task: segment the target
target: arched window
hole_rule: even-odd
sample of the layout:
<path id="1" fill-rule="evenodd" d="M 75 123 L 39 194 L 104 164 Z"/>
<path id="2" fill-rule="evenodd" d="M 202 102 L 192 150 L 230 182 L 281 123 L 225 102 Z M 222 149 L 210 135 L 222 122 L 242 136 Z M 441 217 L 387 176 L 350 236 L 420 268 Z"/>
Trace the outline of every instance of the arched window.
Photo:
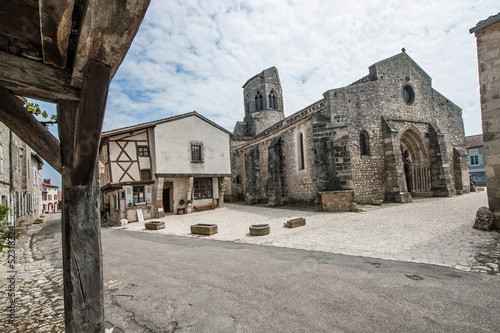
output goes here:
<path id="1" fill-rule="evenodd" d="M 360 154 L 365 156 L 369 155 L 369 139 L 368 134 L 364 131 L 360 133 L 360 142 L 359 140 L 360 148 Z"/>
<path id="2" fill-rule="evenodd" d="M 278 109 L 277 99 L 274 91 L 273 89 L 269 95 L 269 108 L 272 109 Z"/>
<path id="3" fill-rule="evenodd" d="M 297 146 L 298 168 L 299 170 L 303 170 L 305 167 L 304 148 L 303 139 L 303 135 L 300 131 L 297 138 Z"/>
<path id="4" fill-rule="evenodd" d="M 241 179 L 240 175 L 237 175 L 236 180 L 236 184 L 241 184 Z"/>
<path id="5" fill-rule="evenodd" d="M 255 111 L 263 110 L 264 109 L 263 104 L 263 98 L 260 92 L 257 92 L 256 96 L 255 97 Z"/>

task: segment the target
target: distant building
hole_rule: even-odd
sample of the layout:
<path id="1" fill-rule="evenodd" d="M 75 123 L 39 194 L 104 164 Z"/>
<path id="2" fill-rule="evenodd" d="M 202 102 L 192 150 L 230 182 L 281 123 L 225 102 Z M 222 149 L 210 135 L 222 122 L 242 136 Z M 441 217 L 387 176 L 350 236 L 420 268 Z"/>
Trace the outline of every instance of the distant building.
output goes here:
<path id="1" fill-rule="evenodd" d="M 500 63 L 499 59 L 500 49 L 500 13 L 497 14 L 477 23 L 475 27 L 470 29 L 470 33 L 474 33 L 477 41 L 479 77 L 480 88 L 484 150 L 485 170 L 488 189 L 488 199 L 489 207 L 494 216 L 494 224 L 500 228 L 500 178 L 498 174 L 500 167 L 500 123 Z"/>
<path id="2" fill-rule="evenodd" d="M 59 195 L 58 186 L 51 184 L 51 179 L 44 179 L 42 186 L 43 211 L 46 213 L 59 212 Z"/>
<path id="3" fill-rule="evenodd" d="M 102 207 L 108 221 L 117 222 L 126 218 L 129 222 L 138 221 L 138 211 L 146 219 L 157 217 L 159 208 L 166 212 L 175 212 L 179 208 L 184 209 L 188 212 L 197 207 L 209 205 L 213 207 L 223 205 L 225 177 L 228 181 L 231 174 L 230 159 L 230 132 L 194 111 L 168 118 L 109 131 L 103 133 L 100 147 L 100 186 L 103 206 Z M 163 208 L 157 206 L 158 201 L 162 203 Z"/>
<path id="4" fill-rule="evenodd" d="M 478 135 L 468 136 L 465 138 L 466 140 L 468 159 L 470 180 L 475 181 L 479 186 L 486 186 L 486 180 L 484 160 L 483 156 L 484 152 L 483 143 L 483 138 L 482 133 Z"/>
<path id="5" fill-rule="evenodd" d="M 0 196 L 1 204 L 9 207 L 10 211 L 8 221 L 18 226 L 20 221 L 24 221 L 29 224 L 41 215 L 41 169 L 44 161 L 36 154 L 31 152 L 31 148 L 25 143 L 6 126 L 0 122 Z"/>

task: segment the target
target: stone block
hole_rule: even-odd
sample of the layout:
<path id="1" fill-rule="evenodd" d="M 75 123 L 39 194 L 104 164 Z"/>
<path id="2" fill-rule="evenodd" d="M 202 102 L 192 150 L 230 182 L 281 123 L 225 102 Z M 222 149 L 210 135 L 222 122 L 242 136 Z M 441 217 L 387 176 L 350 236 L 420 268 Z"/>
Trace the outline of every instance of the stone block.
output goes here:
<path id="1" fill-rule="evenodd" d="M 250 235 L 253 236 L 259 236 L 266 235 L 270 233 L 270 228 L 269 224 L 260 224 L 256 225 L 253 225 L 249 227 Z"/>
<path id="2" fill-rule="evenodd" d="M 289 220 L 285 223 L 284 222 L 284 227 L 290 228 L 294 228 L 298 227 L 303 226 L 307 223 L 306 222 L 305 218 L 299 218 L 295 219 Z"/>
<path id="3" fill-rule="evenodd" d="M 191 225 L 191 233 L 194 234 L 207 235 L 209 236 L 214 234 L 218 232 L 217 225 L 215 224 L 197 224 L 195 225 Z"/>
<path id="4" fill-rule="evenodd" d="M 145 224 L 145 228 L 151 230 L 155 230 L 164 229 L 165 227 L 165 222 L 157 221 L 153 221 L 149 222 L 146 222 Z"/>
<path id="5" fill-rule="evenodd" d="M 350 211 L 350 204 L 354 196 L 354 192 L 351 190 L 347 190 L 345 191 L 337 191 L 319 192 L 321 199 L 321 206 L 323 210 L 331 212 L 346 212 Z"/>
<path id="6" fill-rule="evenodd" d="M 479 208 L 476 214 L 475 224 L 474 222 L 473 228 L 480 230 L 489 230 L 494 221 L 493 216 L 493 212 L 492 214 L 491 210 L 487 207 L 484 206 Z"/>

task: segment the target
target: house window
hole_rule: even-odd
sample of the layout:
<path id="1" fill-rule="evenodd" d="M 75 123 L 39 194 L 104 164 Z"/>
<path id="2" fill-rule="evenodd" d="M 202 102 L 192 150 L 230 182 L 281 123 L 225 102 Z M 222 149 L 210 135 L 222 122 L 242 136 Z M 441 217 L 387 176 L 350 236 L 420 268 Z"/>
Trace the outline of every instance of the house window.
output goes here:
<path id="1" fill-rule="evenodd" d="M 368 134 L 365 132 L 361 132 L 360 135 L 360 142 L 359 140 L 360 146 L 360 154 L 366 156 L 370 155 L 369 154 L 369 141 Z"/>
<path id="2" fill-rule="evenodd" d="M 137 148 L 138 152 L 138 156 L 142 157 L 146 157 L 149 156 L 149 150 L 147 146 L 138 146 Z"/>
<path id="3" fill-rule="evenodd" d="M 201 146 L 202 145 L 191 145 L 192 159 L 192 161 L 202 161 Z"/>
<path id="4" fill-rule="evenodd" d="M 57 195 L 54 195 L 54 200 L 57 200 Z"/>
<path id="5" fill-rule="evenodd" d="M 48 200 L 52 200 L 52 195 L 48 195 Z"/>
<path id="6" fill-rule="evenodd" d="M 477 155 L 474 155 L 470 156 L 470 165 L 479 165 L 479 156 Z"/>
<path id="7" fill-rule="evenodd" d="M 210 178 L 195 178 L 194 181 L 194 199 L 199 199 L 212 198 L 212 179 Z"/>
<path id="8" fill-rule="evenodd" d="M 145 197 L 144 186 L 133 186 L 133 202 L 134 204 L 138 203 L 145 202 Z"/>
<path id="9" fill-rule="evenodd" d="M 255 111 L 263 110 L 264 109 L 263 102 L 263 98 L 260 92 L 257 92 L 256 96 L 255 97 Z"/>
<path id="10" fill-rule="evenodd" d="M 304 149 L 303 138 L 303 134 L 301 133 L 299 133 L 298 138 L 298 168 L 299 170 L 303 170 L 305 167 Z"/>

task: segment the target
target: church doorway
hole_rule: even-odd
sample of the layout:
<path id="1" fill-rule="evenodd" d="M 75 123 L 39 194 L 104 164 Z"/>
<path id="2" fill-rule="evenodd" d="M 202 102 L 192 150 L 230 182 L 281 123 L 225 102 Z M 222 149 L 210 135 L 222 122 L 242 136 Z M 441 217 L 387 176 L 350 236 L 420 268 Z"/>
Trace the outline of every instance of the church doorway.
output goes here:
<path id="1" fill-rule="evenodd" d="M 415 128 L 411 128 L 404 132 L 400 139 L 402 159 L 407 189 L 413 196 L 425 196 L 430 195 L 431 186 L 430 167 L 430 160 L 428 150 L 425 145 L 419 132 Z"/>

